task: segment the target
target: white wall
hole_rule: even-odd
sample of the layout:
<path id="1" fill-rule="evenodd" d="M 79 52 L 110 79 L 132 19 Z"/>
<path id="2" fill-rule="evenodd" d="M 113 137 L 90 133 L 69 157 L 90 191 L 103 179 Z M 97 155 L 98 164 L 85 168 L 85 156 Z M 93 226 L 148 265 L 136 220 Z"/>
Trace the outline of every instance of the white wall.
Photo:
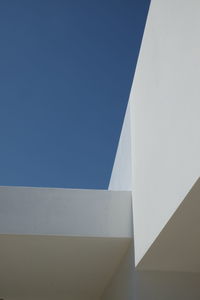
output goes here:
<path id="1" fill-rule="evenodd" d="M 170 271 L 183 272 L 200 273 L 200 265 L 199 261 L 200 247 L 199 231 L 200 225 L 200 178 L 195 184 L 181 204 L 170 219 L 167 224 L 158 236 L 140 262 L 137 266 L 138 270 L 147 270 Z"/>
<path id="2" fill-rule="evenodd" d="M 122 190 L 126 187 L 132 191 L 133 207 L 135 263 L 137 265 L 183 200 L 200 175 L 200 162 L 199 158 L 200 148 L 200 86 L 199 82 L 200 74 L 200 0 L 152 0 L 136 70 L 124 124 L 118 148 L 109 188 Z M 104 293 L 101 299 L 106 300 L 163 300 L 168 299 L 185 300 L 190 299 L 195 300 L 200 299 L 200 274 L 191 272 L 152 271 L 136 271 L 133 267 L 133 249 L 130 249 Z"/>
<path id="3" fill-rule="evenodd" d="M 117 151 L 114 164 L 110 181 L 108 190 L 114 190 L 131 191 L 132 189 L 132 162 L 131 141 L 131 124 L 130 105 L 128 105 L 127 108 L 125 116 L 121 133 L 120 137 Z"/>
<path id="4" fill-rule="evenodd" d="M 123 259 L 115 274 L 105 290 L 102 296 L 101 300 L 132 300 L 136 299 L 135 296 L 136 291 L 135 286 L 136 285 L 134 267 L 134 254 L 133 245 L 131 245 Z"/>
<path id="5" fill-rule="evenodd" d="M 131 192 L 119 192 L 91 190 L 58 189 L 40 188 L 3 187 L 0 187 L 0 234 L 43 234 L 73 236 L 126 237 L 132 238 L 132 219 L 131 196 Z"/>
<path id="6" fill-rule="evenodd" d="M 121 137 L 120 144 L 125 141 L 131 130 L 132 155 L 132 181 L 134 224 L 135 248 L 136 265 L 141 259 L 198 178 L 200 173 L 200 162 L 199 158 L 200 148 L 200 99 L 200 86 L 199 82 L 200 74 L 200 0 L 152 0 L 146 26 L 129 102 L 130 110 L 126 118 L 131 114 L 131 128 L 121 134 L 126 137 Z M 119 156 L 130 156 L 129 150 L 130 146 L 126 147 L 127 140 L 124 145 L 119 145 L 120 150 L 117 157 L 116 170 L 122 170 L 118 166 L 118 161 L 122 161 L 125 169 L 126 164 Z M 123 178 L 126 178 L 126 173 L 122 172 L 119 176 L 119 180 L 123 183 Z M 128 188 L 130 184 L 128 179 Z"/>
<path id="7" fill-rule="evenodd" d="M 183 273 L 175 272 L 171 272 L 148 271 L 144 272 L 136 272 L 136 285 L 137 283 L 136 297 L 131 299 L 140 300 L 170 300 L 168 299 L 177 300 L 200 300 L 200 274 L 196 273 L 191 273 L 181 272 Z"/>
<path id="8" fill-rule="evenodd" d="M 130 105 L 128 105 L 127 108 L 120 137 L 117 151 L 109 185 L 109 190 L 120 190 L 118 191 L 131 190 L 132 192 L 132 160 L 131 137 L 132 137 L 131 130 L 131 116 Z M 134 265 L 134 246 L 132 241 L 131 245 L 123 258 L 110 282 L 109 282 L 102 295 L 101 300 L 131 300 L 135 299 L 135 289 L 134 287 L 135 283 L 134 276 L 135 278 Z M 132 226 L 133 229 L 133 223 Z"/>
<path id="9" fill-rule="evenodd" d="M 119 238 L 85 237 L 73 237 L 45 235 L 6 235 L 0 235 L 0 298 L 5 298 L 5 300 L 10 300 L 10 298 L 38 298 L 42 297 L 45 299 L 54 297 L 54 299 L 83 299 L 92 300 L 98 298 L 113 275 L 120 261 L 126 252 L 130 244 L 130 239 Z"/>
<path id="10" fill-rule="evenodd" d="M 168 299 L 177 300 L 200 300 L 200 273 L 186 272 L 152 271 L 136 271 L 133 266 L 133 249 L 134 248 L 130 247 L 115 275 L 106 289 L 103 294 L 101 300 L 170 300 Z"/>

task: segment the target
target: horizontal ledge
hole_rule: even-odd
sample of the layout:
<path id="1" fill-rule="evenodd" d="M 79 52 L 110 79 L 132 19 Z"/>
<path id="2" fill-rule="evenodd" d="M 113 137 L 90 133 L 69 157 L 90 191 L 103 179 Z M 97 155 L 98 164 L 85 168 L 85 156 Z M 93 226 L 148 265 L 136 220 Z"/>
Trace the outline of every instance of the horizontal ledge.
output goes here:
<path id="1" fill-rule="evenodd" d="M 48 188 L 11 187 L 10 187 L 0 187 L 0 234 L 48 235 L 107 237 L 113 237 L 132 238 L 132 224 L 131 193 L 126 191 L 88 190 Z"/>

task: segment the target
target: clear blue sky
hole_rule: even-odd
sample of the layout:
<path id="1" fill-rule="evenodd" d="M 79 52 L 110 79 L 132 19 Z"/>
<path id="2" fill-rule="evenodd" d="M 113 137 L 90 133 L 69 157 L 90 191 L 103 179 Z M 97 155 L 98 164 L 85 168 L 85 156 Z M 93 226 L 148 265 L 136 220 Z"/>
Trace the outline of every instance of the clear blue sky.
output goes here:
<path id="1" fill-rule="evenodd" d="M 0 147 L 0 185 L 40 186 L 49 187 L 84 188 L 107 188 L 111 172 L 134 72 L 150 0 L 25 0 L 0 0 Z"/>

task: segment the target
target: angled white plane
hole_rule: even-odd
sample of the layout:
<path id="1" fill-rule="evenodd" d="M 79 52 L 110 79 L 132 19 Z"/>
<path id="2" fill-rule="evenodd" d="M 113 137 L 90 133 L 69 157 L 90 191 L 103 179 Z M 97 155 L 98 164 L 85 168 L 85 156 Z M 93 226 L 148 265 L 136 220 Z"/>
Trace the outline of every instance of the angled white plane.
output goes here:
<path id="1" fill-rule="evenodd" d="M 8 187 L 0 187 L 0 300 L 161 300 L 200 300 L 200 116 L 200 0 L 152 0 L 137 65 L 109 187 L 107 191 L 40 188 Z"/>

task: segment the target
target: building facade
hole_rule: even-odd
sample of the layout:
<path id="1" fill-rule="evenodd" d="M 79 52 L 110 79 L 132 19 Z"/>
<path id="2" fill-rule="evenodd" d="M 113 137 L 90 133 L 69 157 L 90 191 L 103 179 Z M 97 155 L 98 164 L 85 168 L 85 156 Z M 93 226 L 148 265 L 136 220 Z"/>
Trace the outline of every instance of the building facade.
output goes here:
<path id="1" fill-rule="evenodd" d="M 152 0 L 145 29 L 137 65 L 109 187 L 107 191 L 9 187 L 0 187 L 0 298 L 7 300 L 44 300 L 48 299 L 67 300 L 179 300 L 200 300 L 200 162 L 199 158 L 200 148 L 200 2 L 196 0 Z"/>

